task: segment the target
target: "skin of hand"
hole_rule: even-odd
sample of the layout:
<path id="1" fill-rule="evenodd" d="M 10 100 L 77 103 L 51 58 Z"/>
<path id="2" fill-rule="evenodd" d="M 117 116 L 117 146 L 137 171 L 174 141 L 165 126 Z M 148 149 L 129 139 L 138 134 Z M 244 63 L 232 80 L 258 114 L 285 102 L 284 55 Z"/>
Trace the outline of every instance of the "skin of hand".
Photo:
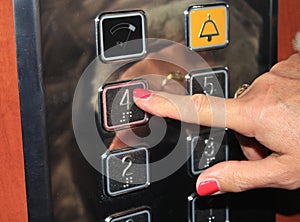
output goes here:
<path id="1" fill-rule="evenodd" d="M 268 72 L 258 77 L 244 93 L 238 99 L 232 99 L 214 98 L 201 94 L 197 94 L 192 96 L 174 95 L 163 92 L 151 91 L 140 89 L 134 89 L 134 95 L 135 103 L 143 110 L 154 115 L 176 119 L 186 122 L 194 123 L 206 126 L 222 127 L 226 127 L 233 130 L 237 133 L 243 151 L 248 160 L 238 161 L 226 161 L 215 165 L 202 172 L 198 178 L 196 187 L 199 195 L 209 195 L 218 192 L 239 192 L 251 189 L 268 187 L 292 190 L 300 187 L 300 145 L 300 54 L 295 54 L 288 59 L 277 64 Z M 211 103 L 221 101 L 225 104 L 225 122 L 213 121 Z M 198 116 L 197 120 L 189 117 L 190 110 L 193 104 Z M 218 115 L 224 115 L 222 108 Z M 267 156 L 266 150 L 272 151 Z"/>

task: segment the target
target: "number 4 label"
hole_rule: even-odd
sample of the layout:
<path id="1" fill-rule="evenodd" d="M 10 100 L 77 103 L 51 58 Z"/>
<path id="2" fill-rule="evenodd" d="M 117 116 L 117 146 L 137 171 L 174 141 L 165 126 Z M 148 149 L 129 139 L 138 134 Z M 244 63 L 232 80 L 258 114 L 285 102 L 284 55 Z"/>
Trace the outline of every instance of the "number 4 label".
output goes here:
<path id="1" fill-rule="evenodd" d="M 119 106 L 126 106 L 126 109 L 129 110 L 130 108 L 131 102 L 130 104 L 129 89 L 126 89 L 123 95 L 119 104 L 121 105 Z"/>

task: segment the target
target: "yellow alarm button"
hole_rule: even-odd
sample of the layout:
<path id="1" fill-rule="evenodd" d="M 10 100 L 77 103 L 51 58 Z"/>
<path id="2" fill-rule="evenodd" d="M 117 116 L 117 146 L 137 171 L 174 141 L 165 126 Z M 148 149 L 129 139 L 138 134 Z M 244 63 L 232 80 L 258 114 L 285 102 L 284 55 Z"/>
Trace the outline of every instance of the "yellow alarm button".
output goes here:
<path id="1" fill-rule="evenodd" d="M 188 45 L 191 49 L 196 50 L 224 47 L 229 43 L 228 32 L 228 6 L 224 4 L 220 5 L 206 6 L 194 6 L 189 9 L 188 13 Z"/>

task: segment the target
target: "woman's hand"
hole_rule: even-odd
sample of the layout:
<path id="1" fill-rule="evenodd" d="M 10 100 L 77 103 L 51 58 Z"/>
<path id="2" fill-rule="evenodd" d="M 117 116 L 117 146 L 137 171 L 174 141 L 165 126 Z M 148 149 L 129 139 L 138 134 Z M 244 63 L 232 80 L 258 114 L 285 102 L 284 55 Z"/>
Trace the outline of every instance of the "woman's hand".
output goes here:
<path id="1" fill-rule="evenodd" d="M 288 59 L 275 65 L 269 72 L 262 75 L 254 81 L 248 89 L 238 99 L 226 99 L 206 96 L 201 94 L 190 96 L 172 95 L 167 93 L 155 92 L 139 89 L 134 90 L 135 103 L 147 112 L 159 116 L 172 118 L 187 122 L 216 127 L 227 127 L 238 133 L 243 151 L 249 161 L 229 161 L 220 163 L 213 166 L 201 173 L 197 182 L 197 190 L 199 195 L 207 195 L 218 192 L 238 192 L 256 188 L 268 187 L 290 189 L 300 188 L 300 72 L 300 54 L 295 54 Z M 191 117 L 190 113 L 194 106 L 197 118 Z M 215 104 L 222 104 L 226 109 L 215 109 Z M 270 150 L 272 155 L 266 155 L 266 150 Z"/>

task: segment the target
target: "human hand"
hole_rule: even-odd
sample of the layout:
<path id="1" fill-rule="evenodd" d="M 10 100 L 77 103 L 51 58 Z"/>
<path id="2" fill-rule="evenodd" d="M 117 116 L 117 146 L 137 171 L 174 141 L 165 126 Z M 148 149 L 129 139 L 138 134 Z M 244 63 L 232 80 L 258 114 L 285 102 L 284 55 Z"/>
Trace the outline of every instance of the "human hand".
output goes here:
<path id="1" fill-rule="evenodd" d="M 201 94 L 190 96 L 174 95 L 163 92 L 150 91 L 141 89 L 134 90 L 135 103 L 141 108 L 154 115 L 172 118 L 187 122 L 208 126 L 221 127 L 226 127 L 233 130 L 239 134 L 241 139 L 241 147 L 248 161 L 230 161 L 219 163 L 211 167 L 199 175 L 197 182 L 197 191 L 199 195 L 209 195 L 218 192 L 239 192 L 255 188 L 271 187 L 276 188 L 295 189 L 300 187 L 300 165 L 300 86 L 300 54 L 295 54 L 285 61 L 278 63 L 268 72 L 258 77 L 244 93 L 238 99 L 227 99 L 212 97 Z M 225 104 L 225 114 L 223 109 L 212 110 L 212 104 Z M 190 113 L 194 106 L 197 114 L 197 118 L 191 118 Z M 224 116 L 225 121 L 216 121 L 212 118 L 216 116 Z M 269 149 L 272 153 L 266 156 L 266 149 Z"/>
<path id="2" fill-rule="evenodd" d="M 207 68 L 210 65 L 214 65 L 214 61 L 206 53 L 202 53 L 201 57 L 195 52 L 190 51 L 182 44 L 166 41 L 153 41 L 156 45 L 152 48 L 153 52 L 149 53 L 145 58 L 135 63 L 132 63 L 130 67 L 118 77 L 118 81 L 125 81 L 139 78 L 144 80 L 147 82 L 148 88 L 155 91 L 166 92 L 179 95 L 185 95 L 185 76 L 188 70 L 192 70 L 198 68 Z M 134 144 L 138 144 L 142 142 L 150 143 L 148 135 L 149 131 L 148 127 L 140 126 L 131 128 L 115 131 L 115 135 L 111 143 L 108 148 L 112 150 L 118 148 Z M 209 61 L 209 65 L 208 65 L 207 61 Z"/>

